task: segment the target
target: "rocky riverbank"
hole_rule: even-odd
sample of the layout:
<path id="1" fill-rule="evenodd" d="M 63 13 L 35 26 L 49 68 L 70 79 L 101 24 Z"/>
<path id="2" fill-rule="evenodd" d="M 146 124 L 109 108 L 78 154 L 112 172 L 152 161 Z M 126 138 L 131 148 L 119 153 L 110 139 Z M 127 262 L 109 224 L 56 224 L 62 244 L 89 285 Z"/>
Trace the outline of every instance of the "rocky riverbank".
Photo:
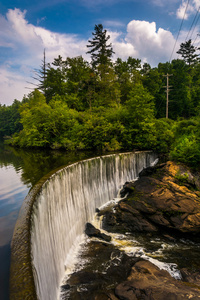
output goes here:
<path id="1" fill-rule="evenodd" d="M 81 250 L 80 257 L 82 264 L 78 271 L 74 272 L 62 287 L 62 299 L 119 300 L 149 299 L 153 300 L 192 299 L 200 299 L 200 264 L 198 258 L 191 259 L 193 254 L 188 246 L 184 248 L 184 244 L 191 243 L 197 253 L 197 258 L 200 253 L 199 233 L 200 229 L 200 183 L 198 174 L 193 174 L 187 167 L 170 162 L 158 166 L 147 168 L 140 173 L 140 177 L 137 181 L 125 184 L 121 195 L 128 194 L 127 198 L 119 202 L 114 208 L 107 210 L 99 210 L 98 214 L 103 220 L 102 226 L 107 235 L 87 224 L 86 231 L 90 238 Z M 160 243 L 159 246 L 151 246 L 149 250 L 151 259 L 144 259 L 144 255 L 126 253 L 113 239 L 118 234 L 124 237 L 134 235 L 145 236 L 146 241 Z M 165 247 L 162 245 L 168 245 L 177 251 L 178 247 L 181 248 L 177 259 L 180 276 L 178 280 L 171 276 L 169 272 L 154 264 L 155 258 L 159 247 Z M 185 262 L 188 258 L 190 266 L 186 266 Z M 126 241 L 121 240 L 120 245 L 125 245 Z M 111 242 L 108 237 L 110 232 Z M 134 241 L 132 247 L 134 248 Z"/>
<path id="2" fill-rule="evenodd" d="M 198 235 L 200 231 L 200 183 L 198 174 L 194 174 L 185 166 L 176 164 L 172 162 L 165 163 L 156 167 L 149 167 L 141 172 L 139 180 L 131 183 L 126 183 L 122 192 L 124 194 L 129 193 L 127 199 L 121 201 L 116 207 L 114 211 L 106 212 L 104 218 L 104 227 L 109 231 L 152 232 L 165 231 L 169 231 L 173 233 Z"/>

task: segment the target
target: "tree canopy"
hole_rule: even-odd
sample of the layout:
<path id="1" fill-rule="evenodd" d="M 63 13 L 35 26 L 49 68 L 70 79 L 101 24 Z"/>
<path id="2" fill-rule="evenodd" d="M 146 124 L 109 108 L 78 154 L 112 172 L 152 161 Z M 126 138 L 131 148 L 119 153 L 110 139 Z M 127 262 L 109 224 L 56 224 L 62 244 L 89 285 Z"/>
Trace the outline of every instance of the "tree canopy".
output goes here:
<path id="1" fill-rule="evenodd" d="M 21 101 L 15 100 L 11 106 L 0 105 L 0 138 L 6 138 L 7 143 L 20 147 L 49 147 L 53 149 L 64 149 L 68 151 L 88 150 L 97 151 L 111 151 L 141 149 L 150 149 L 160 152 L 170 153 L 171 157 L 180 161 L 187 161 L 193 166 L 200 162 L 199 154 L 200 148 L 200 65 L 197 53 L 197 49 L 193 47 L 191 40 L 180 45 L 180 53 L 183 59 L 176 59 L 171 62 L 159 63 L 157 67 L 152 68 L 148 63 L 142 64 L 141 59 L 129 57 L 125 60 L 118 58 L 112 62 L 113 46 L 107 42 L 111 39 L 100 23 L 94 27 L 93 40 L 89 40 L 89 45 L 91 57 L 91 64 L 81 56 L 63 58 L 59 55 L 52 63 L 46 64 L 46 59 L 41 70 L 41 76 L 38 88 L 32 92 Z M 167 73 L 174 75 L 170 79 L 169 120 L 165 120 L 166 110 L 165 76 Z"/>

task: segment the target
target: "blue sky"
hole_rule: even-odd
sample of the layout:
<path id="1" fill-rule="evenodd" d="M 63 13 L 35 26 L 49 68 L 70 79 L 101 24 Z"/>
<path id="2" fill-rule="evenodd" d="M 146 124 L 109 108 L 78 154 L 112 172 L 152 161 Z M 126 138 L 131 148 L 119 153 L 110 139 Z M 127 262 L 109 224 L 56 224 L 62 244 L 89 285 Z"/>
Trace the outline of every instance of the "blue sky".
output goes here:
<path id="1" fill-rule="evenodd" d="M 110 35 L 113 48 L 115 52 L 113 59 L 119 57 L 125 60 L 130 56 L 141 59 L 142 62 L 148 62 L 153 67 L 159 63 L 169 61 L 170 57 L 177 58 L 176 52 L 181 42 L 184 42 L 189 32 L 188 38 L 194 39 L 197 46 L 200 41 L 198 35 L 200 19 L 196 24 L 195 16 L 200 6 L 200 0 L 122 0 L 76 0 L 72 1 L 68 0 L 36 0 L 31 3 L 30 0 L 1 0 L 0 6 L 0 104 L 11 105 L 14 99 L 22 100 L 24 94 L 28 94 L 31 91 L 25 88 L 30 86 L 27 81 L 33 82 L 33 70 L 40 67 L 44 48 L 46 49 L 46 55 L 47 61 L 51 63 L 60 54 L 63 58 L 81 55 L 86 59 L 89 59 L 86 46 L 94 30 L 94 26 L 101 23 Z M 180 27 L 184 13 L 185 15 L 184 21 L 179 35 L 174 52 L 172 52 Z M 194 20 L 194 26 L 190 29 Z"/>

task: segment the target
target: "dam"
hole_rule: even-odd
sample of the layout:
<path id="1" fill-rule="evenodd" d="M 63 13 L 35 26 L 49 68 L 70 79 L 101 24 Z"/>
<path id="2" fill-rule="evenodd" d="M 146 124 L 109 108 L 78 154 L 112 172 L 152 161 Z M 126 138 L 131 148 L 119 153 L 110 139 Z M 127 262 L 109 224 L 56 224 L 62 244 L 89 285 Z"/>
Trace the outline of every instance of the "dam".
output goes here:
<path id="1" fill-rule="evenodd" d="M 54 300 L 59 299 L 60 290 L 60 286 L 65 273 L 66 263 L 66 258 L 76 239 L 84 232 L 85 224 L 93 218 L 96 209 L 117 196 L 118 191 L 126 181 L 131 181 L 137 178 L 140 171 L 153 163 L 158 156 L 154 153 L 150 151 L 139 152 L 126 153 L 101 156 L 81 161 L 64 167 L 55 171 L 48 175 L 32 188 L 25 200 L 22 207 L 16 224 L 12 242 L 11 270 L 10 285 L 10 299 L 22 300 L 27 299 Z"/>

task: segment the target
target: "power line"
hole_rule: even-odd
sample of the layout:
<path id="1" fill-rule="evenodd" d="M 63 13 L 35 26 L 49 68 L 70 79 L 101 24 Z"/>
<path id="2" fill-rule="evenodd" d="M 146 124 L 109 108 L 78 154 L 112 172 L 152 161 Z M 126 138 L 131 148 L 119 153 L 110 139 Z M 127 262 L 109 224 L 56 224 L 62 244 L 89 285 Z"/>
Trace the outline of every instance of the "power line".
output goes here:
<path id="1" fill-rule="evenodd" d="M 192 33 L 190 37 L 191 38 L 193 34 L 195 28 L 199 19 L 200 15 L 199 16 L 198 15 L 199 14 L 200 7 L 199 7 L 193 20 L 192 24 L 188 33 L 185 39 L 186 42 L 190 34 L 191 30 L 192 30 Z M 192 28 L 194 24 L 195 23 L 195 25 L 193 29 L 193 31 Z M 197 15 L 199 17 L 197 19 Z M 196 24 L 195 21 L 195 19 L 196 20 Z"/>
<path id="2" fill-rule="evenodd" d="M 183 22 L 185 18 L 186 12 L 187 11 L 190 0 L 188 0 L 187 3 L 185 10 L 184 15 L 182 19 L 180 27 L 178 33 L 174 46 L 170 57 L 169 62 L 170 62 L 174 51 L 178 40 L 178 38 L 180 34 L 180 32 L 182 28 Z"/>
<path id="3" fill-rule="evenodd" d="M 194 46 L 194 44 L 199 36 L 200 36 L 200 34 L 198 33 L 193 43 Z M 199 41 L 196 46 L 196 48 L 197 50 L 200 43 L 200 41 Z"/>

